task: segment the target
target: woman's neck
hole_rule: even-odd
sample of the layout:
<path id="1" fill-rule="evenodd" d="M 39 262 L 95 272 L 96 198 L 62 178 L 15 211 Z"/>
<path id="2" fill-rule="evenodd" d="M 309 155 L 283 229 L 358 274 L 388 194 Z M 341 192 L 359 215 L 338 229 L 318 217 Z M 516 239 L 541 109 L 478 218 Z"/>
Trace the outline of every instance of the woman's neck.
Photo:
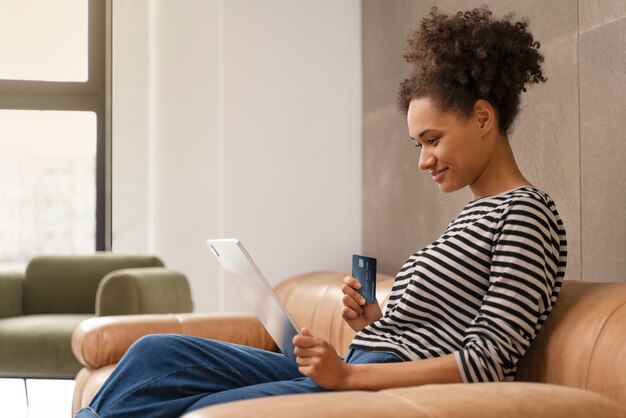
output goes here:
<path id="1" fill-rule="evenodd" d="M 522 174 L 517 164 L 507 137 L 500 137 L 497 141 L 493 154 L 483 172 L 477 180 L 469 186 L 474 199 L 498 194 L 514 188 L 532 184 Z"/>

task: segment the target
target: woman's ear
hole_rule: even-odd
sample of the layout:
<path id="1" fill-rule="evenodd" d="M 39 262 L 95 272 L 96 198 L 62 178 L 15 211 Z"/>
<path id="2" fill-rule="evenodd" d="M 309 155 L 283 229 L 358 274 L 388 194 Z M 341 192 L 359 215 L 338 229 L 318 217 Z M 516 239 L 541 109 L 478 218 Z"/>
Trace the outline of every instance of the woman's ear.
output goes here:
<path id="1" fill-rule="evenodd" d="M 491 130 L 495 123 L 495 113 L 493 108 L 490 103 L 482 99 L 475 101 L 473 115 L 476 122 L 480 130 L 485 133 Z"/>

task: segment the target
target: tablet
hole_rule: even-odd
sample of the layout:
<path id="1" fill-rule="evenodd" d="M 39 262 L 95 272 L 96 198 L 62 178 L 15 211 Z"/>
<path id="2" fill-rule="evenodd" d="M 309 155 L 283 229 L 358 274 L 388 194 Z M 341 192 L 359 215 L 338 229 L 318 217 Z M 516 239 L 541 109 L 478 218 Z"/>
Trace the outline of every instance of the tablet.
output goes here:
<path id="1" fill-rule="evenodd" d="M 236 239 L 208 239 L 207 244 L 225 271 L 230 274 L 228 278 L 237 281 L 237 289 L 253 311 L 261 321 L 283 354 L 295 362 L 296 358 L 292 341 L 293 337 L 299 333 L 297 326 L 286 309 L 241 242 Z"/>

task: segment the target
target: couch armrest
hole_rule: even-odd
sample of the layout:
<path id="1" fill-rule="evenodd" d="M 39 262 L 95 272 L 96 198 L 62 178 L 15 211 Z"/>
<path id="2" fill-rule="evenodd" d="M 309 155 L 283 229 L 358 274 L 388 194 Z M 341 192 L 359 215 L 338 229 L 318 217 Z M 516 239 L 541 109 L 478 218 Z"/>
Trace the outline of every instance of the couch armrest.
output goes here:
<path id="1" fill-rule="evenodd" d="M 106 275 L 99 284 L 96 296 L 96 303 L 95 312 L 97 316 L 140 314 L 178 313 L 191 312 L 193 308 L 189 285 L 184 275 L 176 271 L 160 267 L 152 268 L 136 268 L 117 270 Z"/>
<path id="2" fill-rule="evenodd" d="M 276 351 L 277 347 L 270 336 L 256 316 L 247 314 L 155 314 L 151 315 L 139 315 L 96 317 L 83 321 L 72 335 L 72 349 L 75 356 L 82 365 L 94 369 L 109 365 L 116 364 L 132 344 L 141 337 L 149 334 L 164 333 L 185 334 L 231 342 L 255 347 L 263 349 Z"/>
<path id="3" fill-rule="evenodd" d="M 19 272 L 0 272 L 0 318 L 23 315 L 23 293 L 24 275 Z"/>
<path id="4" fill-rule="evenodd" d="M 364 418 L 439 418 L 443 417 L 484 418 L 514 418 L 537 417 L 566 418 L 586 418 L 594 416 L 610 418 L 625 418 L 626 410 L 615 402 L 603 396 L 586 390 L 555 385 L 533 383 L 507 382 L 502 383 L 452 384 L 429 385 L 376 392 L 356 391 L 331 392 L 270 397 L 247 400 L 207 407 L 185 414 L 182 418 L 232 418 L 246 416 L 261 418 L 290 418 L 296 415 L 300 418 L 344 418 L 348 416 L 356 416 Z"/>

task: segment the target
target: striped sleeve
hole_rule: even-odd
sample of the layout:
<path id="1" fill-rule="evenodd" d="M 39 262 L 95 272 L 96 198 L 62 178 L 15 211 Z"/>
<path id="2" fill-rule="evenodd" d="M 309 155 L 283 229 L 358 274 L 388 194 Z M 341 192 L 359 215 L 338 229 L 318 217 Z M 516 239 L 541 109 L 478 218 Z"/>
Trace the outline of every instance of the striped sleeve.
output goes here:
<path id="1" fill-rule="evenodd" d="M 489 278 L 489 287 L 484 297 L 480 308 L 463 335 L 462 348 L 454 353 L 464 382 L 480 382 L 505 380 L 514 375 L 519 359 L 523 356 L 541 326 L 542 318 L 552 307 L 551 294 L 558 278 L 557 272 L 560 249 L 559 230 L 552 212 L 544 202 L 530 197 L 513 201 L 506 209 L 497 225 L 492 246 L 492 260 Z"/>

